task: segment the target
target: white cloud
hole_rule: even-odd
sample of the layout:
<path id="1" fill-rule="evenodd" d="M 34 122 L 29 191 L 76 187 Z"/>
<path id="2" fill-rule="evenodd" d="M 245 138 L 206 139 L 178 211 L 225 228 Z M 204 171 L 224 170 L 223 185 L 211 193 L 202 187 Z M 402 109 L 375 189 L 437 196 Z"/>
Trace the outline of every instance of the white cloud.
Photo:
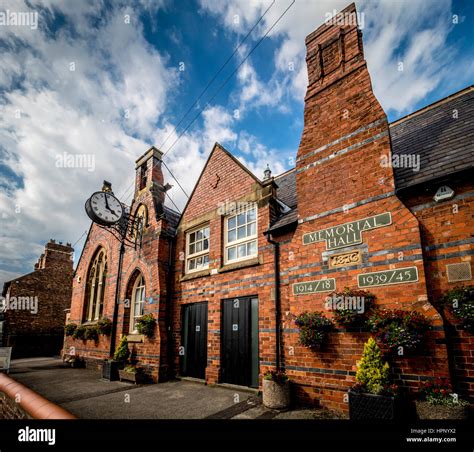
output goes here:
<path id="1" fill-rule="evenodd" d="M 452 77 L 460 64 L 470 72 L 462 77 L 468 83 L 474 72 L 472 64 L 462 63 L 455 50 L 448 48 L 447 42 L 452 16 L 451 0 L 414 1 L 410 0 L 381 0 L 376 2 L 371 0 L 356 0 L 358 12 L 364 14 L 364 39 L 365 53 L 375 92 L 385 110 L 401 114 L 411 111 L 417 103 L 436 88 L 446 78 Z M 297 0 L 268 37 L 279 41 L 274 57 L 275 72 L 267 82 L 260 79 L 258 72 L 244 79 L 251 82 L 242 83 L 242 97 L 248 96 L 259 88 L 276 86 L 277 81 L 282 89 L 278 92 L 273 90 L 274 98 L 281 102 L 287 96 L 302 102 L 306 90 L 307 74 L 305 59 L 305 37 L 323 23 L 327 15 L 348 5 L 348 0 L 327 0 L 323 1 Z M 271 2 L 264 0 L 234 0 L 217 4 L 211 0 L 201 0 L 202 10 L 219 17 L 227 29 L 242 36 L 250 29 Z M 256 31 L 254 39 L 260 38 L 291 2 L 284 0 L 277 0 Z M 256 68 L 258 65 L 258 49 L 252 56 Z M 404 72 L 397 71 L 399 61 L 404 62 Z M 273 105 L 265 102 L 255 102 L 252 106 Z M 295 71 L 288 71 L 291 65 Z"/>
<path id="2" fill-rule="evenodd" d="M 0 103 L 0 149 L 2 160 L 23 182 L 23 187 L 17 187 L 11 182 L 0 194 L 0 251 L 2 267 L 10 270 L 30 267 L 41 252 L 43 244 L 51 237 L 66 241 L 75 241 L 90 224 L 83 211 L 84 201 L 94 189 L 100 189 L 103 178 L 112 181 L 117 194 L 125 189 L 126 180 L 118 175 L 132 173 L 135 159 L 144 152 L 155 135 L 157 122 L 162 118 L 168 99 L 168 94 L 178 83 L 175 70 L 167 67 L 167 58 L 145 41 L 137 9 L 117 9 L 104 11 L 101 2 L 41 2 L 40 4 L 52 14 L 60 10 L 74 26 L 74 31 L 64 28 L 53 37 L 41 23 L 47 14 L 44 10 L 40 16 L 40 26 L 37 30 L 10 28 L 3 30 L 1 35 L 4 45 L 0 70 L 0 86 L 4 95 Z M 64 154 L 92 154 L 95 159 L 95 172 L 84 168 L 60 168 L 56 166 L 57 156 Z M 91 25 L 89 15 L 100 14 L 102 21 L 97 27 Z M 7 5 L 20 11 L 28 10 L 28 5 L 17 3 Z M 124 10 L 131 13 L 131 25 L 124 22 Z"/>
<path id="3" fill-rule="evenodd" d="M 43 9 L 38 30 L 16 27 L 2 29 L 2 63 L 0 67 L 0 153 L 3 162 L 24 182 L 20 185 L 2 175 L 0 198 L 0 251 L 2 271 L 14 272 L 34 263 L 48 238 L 74 242 L 90 224 L 83 211 L 84 199 L 106 179 L 113 182 L 115 192 L 130 201 L 132 190 L 125 191 L 133 182 L 134 161 L 152 143 L 158 146 L 170 134 L 165 151 L 178 136 L 167 116 L 167 108 L 171 93 L 179 87 L 179 80 L 166 55 L 149 44 L 144 37 L 140 17 L 144 7 L 154 22 L 158 8 L 166 7 L 166 1 L 144 0 L 131 6 L 123 2 L 114 2 L 112 9 L 100 1 L 40 0 L 28 3 L 10 0 L 1 4 L 7 8 L 26 11 L 39 6 Z M 360 0 L 357 8 L 365 13 L 364 44 L 375 91 L 384 108 L 402 112 L 411 109 L 414 104 L 437 86 L 452 66 L 456 54 L 445 46 L 449 27 L 450 2 L 387 1 L 376 2 Z M 231 95 L 241 113 L 260 107 L 284 110 L 290 98 L 302 102 L 307 84 L 304 37 L 323 22 L 326 13 L 346 6 L 348 0 L 326 1 L 298 0 L 268 37 L 277 46 L 273 56 L 274 72 L 266 78 L 258 72 L 263 54 L 262 47 L 253 53 L 236 75 L 239 86 Z M 270 149 L 259 142 L 258 138 L 244 131 L 237 132 L 240 123 L 230 110 L 214 104 L 202 113 L 202 127 L 194 126 L 178 140 L 166 157 L 166 163 L 178 178 L 187 193 L 191 192 L 215 141 L 243 154 L 240 159 L 260 178 L 268 162 L 275 175 L 292 165 L 285 159 L 295 151 Z M 214 14 L 233 36 L 243 37 L 270 4 L 270 0 L 236 0 L 228 2 L 201 0 L 202 9 Z M 56 156 L 63 153 L 95 155 L 95 170 L 91 172 L 83 168 L 59 168 L 55 166 Z M 241 51 L 241 58 L 273 23 L 290 2 L 285 0 L 277 0 L 256 31 L 253 44 L 249 40 Z M 45 26 L 57 12 L 64 14 L 70 26 L 52 35 Z M 164 168 L 166 180 L 175 186 L 168 194 L 182 209 L 187 198 Z M 463 69 L 463 78 L 474 72 L 473 62 L 456 61 Z M 401 75 L 395 68 L 399 60 L 404 61 L 404 70 Z M 130 14 L 131 24 L 124 23 L 124 14 Z M 101 20 L 91 26 L 91 18 L 100 16 Z"/>
<path id="4" fill-rule="evenodd" d="M 236 144 L 237 149 L 243 152 L 245 156 L 239 156 L 238 159 L 255 174 L 258 178 L 263 179 L 263 172 L 268 164 L 274 176 L 285 171 L 289 165 L 289 155 L 294 153 L 292 151 L 286 152 L 281 152 L 283 150 L 269 149 L 264 145 L 259 142 L 258 138 L 244 131 L 239 133 L 238 140 Z"/>

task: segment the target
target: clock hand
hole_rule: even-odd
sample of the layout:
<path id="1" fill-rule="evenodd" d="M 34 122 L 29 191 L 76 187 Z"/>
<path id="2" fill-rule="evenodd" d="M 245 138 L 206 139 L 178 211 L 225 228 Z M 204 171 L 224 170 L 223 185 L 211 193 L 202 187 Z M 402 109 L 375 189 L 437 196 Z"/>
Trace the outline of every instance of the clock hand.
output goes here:
<path id="1" fill-rule="evenodd" d="M 105 196 L 105 203 L 106 207 L 113 215 L 117 215 L 117 213 L 112 209 L 110 207 L 108 203 L 107 195 L 103 195 Z"/>

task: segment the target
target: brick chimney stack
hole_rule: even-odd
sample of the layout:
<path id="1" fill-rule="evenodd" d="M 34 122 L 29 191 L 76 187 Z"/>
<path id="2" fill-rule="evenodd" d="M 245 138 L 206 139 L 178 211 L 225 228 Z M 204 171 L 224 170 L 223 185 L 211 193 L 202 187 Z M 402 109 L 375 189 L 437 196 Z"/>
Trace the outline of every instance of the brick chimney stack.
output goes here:
<path id="1" fill-rule="evenodd" d="M 45 246 L 45 250 L 38 260 L 34 267 L 37 270 L 55 267 L 61 267 L 67 271 L 72 271 L 73 267 L 73 252 L 74 250 L 68 242 L 65 246 L 62 242 L 57 243 L 53 238 Z"/>
<path id="2" fill-rule="evenodd" d="M 298 208 L 300 220 L 340 207 L 392 192 L 394 188 L 392 167 L 381 167 L 381 155 L 390 155 L 390 145 L 388 125 L 386 115 L 373 92 L 362 45 L 362 33 L 358 28 L 356 6 L 351 4 L 306 37 L 308 76 L 309 82 L 305 99 L 304 128 L 297 156 L 297 174 Z"/>
<path id="3" fill-rule="evenodd" d="M 172 187 L 168 184 L 164 184 L 164 177 L 162 171 L 162 160 L 163 152 L 152 146 L 149 150 L 142 155 L 136 162 L 136 174 L 135 195 L 135 199 L 139 198 L 141 194 L 147 190 L 151 192 L 158 212 L 162 212 L 165 201 L 166 191 Z"/>

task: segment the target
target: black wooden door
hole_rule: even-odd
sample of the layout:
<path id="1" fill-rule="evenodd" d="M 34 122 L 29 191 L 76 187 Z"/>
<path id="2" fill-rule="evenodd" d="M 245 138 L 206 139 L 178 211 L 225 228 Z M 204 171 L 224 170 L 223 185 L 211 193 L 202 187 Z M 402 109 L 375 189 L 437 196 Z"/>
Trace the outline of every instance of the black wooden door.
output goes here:
<path id="1" fill-rule="evenodd" d="M 182 375 L 201 379 L 205 379 L 205 371 L 207 364 L 207 334 L 208 312 L 207 302 L 202 302 L 184 306 L 183 310 L 182 325 L 182 340 L 181 371 Z"/>
<path id="2" fill-rule="evenodd" d="M 255 298 L 238 298 L 223 301 L 222 322 L 222 382 L 245 386 L 258 386 L 258 300 Z"/>

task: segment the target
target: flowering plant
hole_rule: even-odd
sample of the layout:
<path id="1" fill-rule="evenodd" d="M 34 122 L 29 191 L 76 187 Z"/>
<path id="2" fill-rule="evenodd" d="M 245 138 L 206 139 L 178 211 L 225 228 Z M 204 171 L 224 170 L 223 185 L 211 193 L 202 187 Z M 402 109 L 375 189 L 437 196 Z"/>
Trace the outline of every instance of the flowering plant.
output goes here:
<path id="1" fill-rule="evenodd" d="M 266 380 L 270 380 L 273 381 L 278 384 L 283 384 L 287 382 L 288 381 L 288 377 L 284 372 L 280 371 L 269 371 L 265 373 L 263 378 Z"/>
<path id="2" fill-rule="evenodd" d="M 455 405 L 466 406 L 470 403 L 466 401 L 458 398 L 457 394 L 452 393 L 452 389 L 449 380 L 446 378 L 438 378 L 440 377 L 427 381 L 421 383 L 419 389 L 420 398 L 427 401 L 431 405 L 439 405 L 450 406 Z"/>
<path id="3" fill-rule="evenodd" d="M 474 286 L 470 286 L 457 286 L 447 292 L 442 299 L 442 303 L 449 306 L 455 317 L 463 321 L 463 325 L 464 329 L 474 333 Z"/>
<path id="4" fill-rule="evenodd" d="M 434 380 L 425 381 L 420 384 L 419 391 L 421 398 L 424 399 L 431 397 L 438 398 L 445 397 L 450 393 L 451 387 L 449 380 L 446 378 L 441 378 L 439 377 Z"/>
<path id="5" fill-rule="evenodd" d="M 295 324 L 300 328 L 300 341 L 301 345 L 311 348 L 317 348 L 321 346 L 325 339 L 328 331 L 332 327 L 332 323 L 320 310 L 315 312 L 304 312 L 295 318 Z"/>
<path id="6" fill-rule="evenodd" d="M 360 326 L 365 323 L 369 314 L 373 307 L 375 298 L 375 295 L 367 291 L 363 290 L 353 289 L 346 287 L 342 292 L 334 292 L 328 297 L 326 307 L 332 309 L 334 312 L 334 318 L 339 325 L 347 327 L 350 326 Z"/>
<path id="7" fill-rule="evenodd" d="M 431 328 L 429 321 L 424 315 L 416 311 L 392 310 L 384 310 L 375 312 L 370 318 L 368 323 L 378 342 L 388 347 L 391 352 L 399 347 L 402 347 L 408 350 L 416 350 L 422 342 L 424 333 Z"/>

